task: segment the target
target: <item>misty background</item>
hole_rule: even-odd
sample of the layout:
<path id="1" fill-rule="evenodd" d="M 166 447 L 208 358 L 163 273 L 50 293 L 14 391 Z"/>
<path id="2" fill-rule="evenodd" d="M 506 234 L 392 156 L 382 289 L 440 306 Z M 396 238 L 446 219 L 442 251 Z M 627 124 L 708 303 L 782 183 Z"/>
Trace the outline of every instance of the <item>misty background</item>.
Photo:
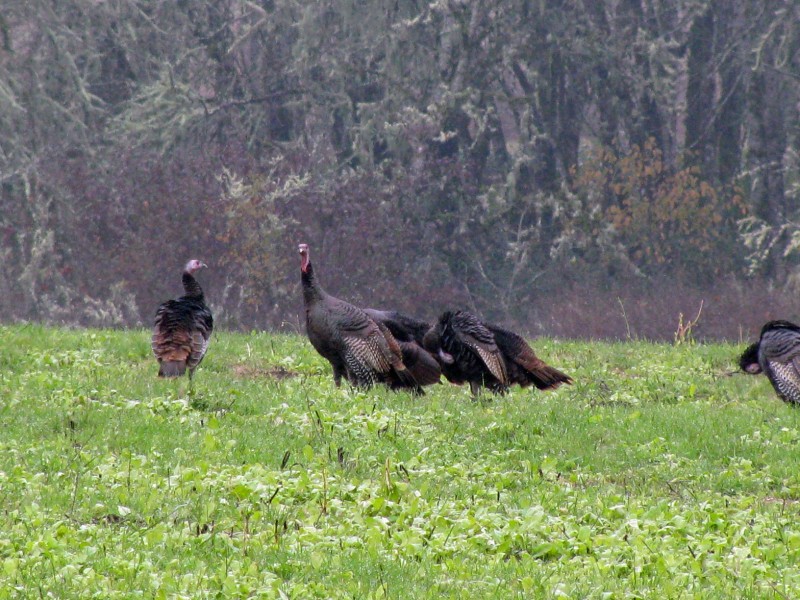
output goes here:
<path id="1" fill-rule="evenodd" d="M 708 339 L 753 337 L 767 318 L 800 319 L 800 4 L 793 0 L 767 2 L 714 0 L 482 1 L 337 0 L 313 2 L 274 0 L 4 0 L 0 18 L 0 320 L 100 326 L 150 326 L 158 302 L 181 294 L 180 271 L 190 257 L 210 264 L 198 277 L 221 327 L 303 330 L 297 242 L 307 242 L 321 283 L 329 292 L 363 306 L 400 309 L 430 320 L 445 308 L 466 308 L 535 336 L 673 339 L 683 314 L 684 325 L 703 309 L 691 335 Z"/>

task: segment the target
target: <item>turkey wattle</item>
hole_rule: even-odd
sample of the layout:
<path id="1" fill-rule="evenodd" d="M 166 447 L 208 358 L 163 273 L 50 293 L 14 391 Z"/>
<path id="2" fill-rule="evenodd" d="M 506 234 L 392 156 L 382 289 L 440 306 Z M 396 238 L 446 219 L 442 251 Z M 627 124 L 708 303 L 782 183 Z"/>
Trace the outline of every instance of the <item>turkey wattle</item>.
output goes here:
<path id="1" fill-rule="evenodd" d="M 166 301 L 159 306 L 156 314 L 151 343 L 152 349 L 159 363 L 159 377 L 180 377 L 188 370 L 190 379 L 205 355 L 213 328 L 213 318 L 211 312 L 205 302 L 203 290 L 195 278 L 195 272 L 207 266 L 200 261 L 192 259 L 186 264 L 182 276 L 184 295 L 177 299 Z"/>

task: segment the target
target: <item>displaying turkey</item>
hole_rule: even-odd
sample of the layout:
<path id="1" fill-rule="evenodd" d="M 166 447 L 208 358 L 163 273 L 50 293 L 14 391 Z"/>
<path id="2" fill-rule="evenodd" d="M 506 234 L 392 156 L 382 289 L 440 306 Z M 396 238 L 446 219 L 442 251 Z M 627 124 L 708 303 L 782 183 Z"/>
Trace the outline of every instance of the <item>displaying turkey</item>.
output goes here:
<path id="1" fill-rule="evenodd" d="M 532 385 L 541 390 L 553 390 L 564 384 L 573 384 L 572 378 L 555 368 L 549 366 L 537 356 L 533 350 L 521 336 L 495 325 L 486 324 L 487 328 L 493 333 L 496 343 L 502 354 L 505 361 L 509 384 L 519 384 L 522 388 Z"/>
<path id="2" fill-rule="evenodd" d="M 159 362 L 159 377 L 175 377 L 182 376 L 188 368 L 190 379 L 205 355 L 213 328 L 213 317 L 205 302 L 203 290 L 193 275 L 199 270 L 208 266 L 198 260 L 193 259 L 187 262 L 182 275 L 184 295 L 175 300 L 169 300 L 161 304 L 156 313 L 151 343 L 152 350 Z"/>
<path id="3" fill-rule="evenodd" d="M 401 349 L 403 362 L 419 384 L 423 386 L 439 383 L 442 373 L 440 364 L 422 345 L 422 341 L 425 334 L 430 328 L 430 324 L 396 311 L 387 311 L 372 309 L 364 309 L 365 313 L 377 323 L 384 325 L 397 341 Z"/>
<path id="4" fill-rule="evenodd" d="M 301 258 L 301 277 L 306 317 L 307 334 L 314 348 L 332 364 L 335 385 L 339 386 L 343 376 L 356 387 L 368 388 L 377 383 L 384 383 L 393 388 L 408 388 L 418 395 L 424 393 L 421 387 L 402 360 L 402 351 L 397 341 L 386 326 L 373 320 L 362 309 L 330 295 L 317 283 L 307 244 L 299 244 L 299 251 Z"/>
<path id="5" fill-rule="evenodd" d="M 424 336 L 423 346 L 440 360 L 442 372 L 449 381 L 458 384 L 469 382 L 473 395 L 477 395 L 481 386 L 486 387 L 495 392 L 504 392 L 510 383 L 505 361 L 492 333 L 475 315 L 464 311 L 447 311 L 441 315 L 438 321 Z"/>
<path id="6" fill-rule="evenodd" d="M 793 404 L 800 404 L 800 326 L 784 320 L 768 321 L 762 328 L 759 341 L 749 346 L 741 356 L 739 360 L 740 367 L 747 373 L 757 374 L 762 372 L 766 374 L 777 394 L 783 401 Z"/>

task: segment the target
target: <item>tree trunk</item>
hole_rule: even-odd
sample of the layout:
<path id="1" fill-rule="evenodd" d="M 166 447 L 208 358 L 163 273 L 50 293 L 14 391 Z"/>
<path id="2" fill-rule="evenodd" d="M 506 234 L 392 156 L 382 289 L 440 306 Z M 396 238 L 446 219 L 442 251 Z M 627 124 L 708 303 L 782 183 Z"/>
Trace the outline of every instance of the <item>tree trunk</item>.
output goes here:
<path id="1" fill-rule="evenodd" d="M 708 10 L 696 19 L 691 28 L 689 36 L 687 69 L 688 75 L 686 114 L 686 149 L 689 153 L 688 162 L 702 165 L 705 171 L 716 162 L 715 152 L 710 135 L 712 123 L 715 117 L 715 98 L 714 47 L 710 41 L 714 39 L 715 22 L 713 12 Z"/>
<path id="2" fill-rule="evenodd" d="M 749 170 L 751 174 L 751 200 L 756 216 L 764 220 L 770 225 L 777 228 L 786 222 L 787 210 L 784 186 L 783 161 L 787 143 L 783 76 L 775 71 L 763 68 L 752 76 L 749 89 Z M 786 273 L 785 263 L 777 251 L 773 255 L 768 274 L 779 282 L 784 280 Z M 777 248 L 783 247 L 779 242 Z"/>

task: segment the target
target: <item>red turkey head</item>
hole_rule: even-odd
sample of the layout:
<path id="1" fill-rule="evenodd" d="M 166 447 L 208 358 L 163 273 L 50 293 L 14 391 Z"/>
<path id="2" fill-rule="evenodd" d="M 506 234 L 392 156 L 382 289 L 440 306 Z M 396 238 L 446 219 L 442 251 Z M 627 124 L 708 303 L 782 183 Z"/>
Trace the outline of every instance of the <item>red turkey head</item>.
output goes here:
<path id="1" fill-rule="evenodd" d="M 301 242 L 298 246 L 299 253 L 301 257 L 301 271 L 306 272 L 308 268 L 310 260 L 309 255 L 309 248 L 307 244 Z"/>
<path id="2" fill-rule="evenodd" d="M 188 261 L 185 267 L 185 272 L 193 275 L 194 273 L 202 268 L 206 268 L 207 266 L 206 264 L 196 259 L 193 259 Z"/>

